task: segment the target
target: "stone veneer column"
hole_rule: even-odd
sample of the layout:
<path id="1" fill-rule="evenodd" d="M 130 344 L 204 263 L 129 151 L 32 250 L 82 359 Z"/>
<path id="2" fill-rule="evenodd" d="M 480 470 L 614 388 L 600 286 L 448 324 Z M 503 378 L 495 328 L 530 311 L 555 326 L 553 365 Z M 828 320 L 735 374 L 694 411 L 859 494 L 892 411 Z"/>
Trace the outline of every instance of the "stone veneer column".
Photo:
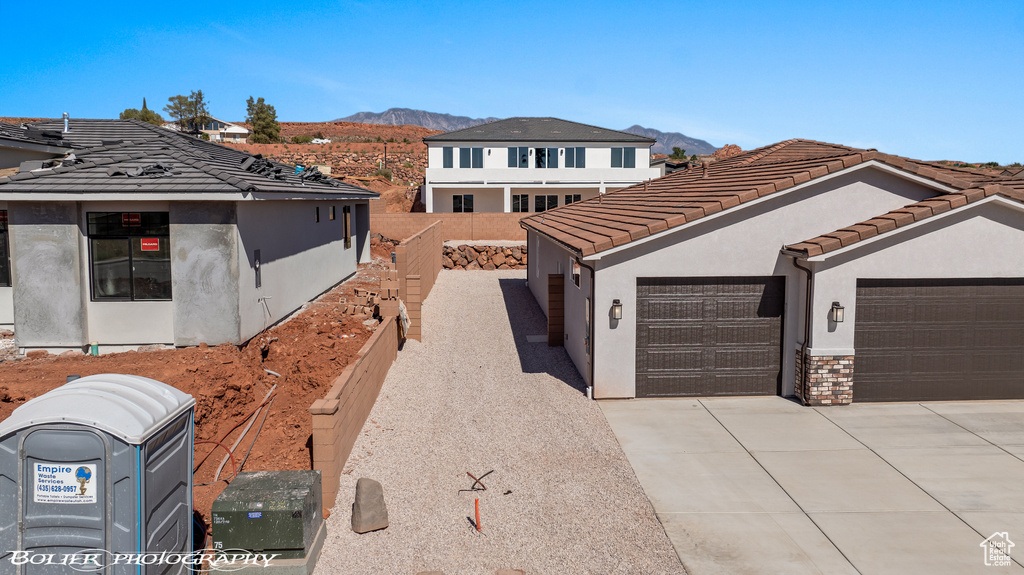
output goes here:
<path id="1" fill-rule="evenodd" d="M 806 357 L 797 349 L 796 394 L 806 406 L 851 404 L 853 395 L 853 386 L 854 356 L 850 355 L 808 356 Z M 803 371 L 807 372 L 806 383 L 803 378 Z"/>

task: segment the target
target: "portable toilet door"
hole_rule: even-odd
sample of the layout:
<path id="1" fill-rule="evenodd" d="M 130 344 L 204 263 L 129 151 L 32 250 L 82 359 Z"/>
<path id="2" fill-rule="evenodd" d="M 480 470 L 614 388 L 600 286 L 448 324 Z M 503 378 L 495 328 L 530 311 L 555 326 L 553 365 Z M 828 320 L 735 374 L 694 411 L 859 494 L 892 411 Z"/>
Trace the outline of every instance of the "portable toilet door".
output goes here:
<path id="1" fill-rule="evenodd" d="M 113 575 L 144 574 L 177 574 L 189 571 L 187 564 L 147 561 L 165 552 L 178 555 L 191 553 L 193 412 L 195 401 L 191 396 L 158 381 L 137 376 L 106 374 L 78 379 L 24 404 L 0 425 L 0 572 L 34 575 L 80 572 Z"/>

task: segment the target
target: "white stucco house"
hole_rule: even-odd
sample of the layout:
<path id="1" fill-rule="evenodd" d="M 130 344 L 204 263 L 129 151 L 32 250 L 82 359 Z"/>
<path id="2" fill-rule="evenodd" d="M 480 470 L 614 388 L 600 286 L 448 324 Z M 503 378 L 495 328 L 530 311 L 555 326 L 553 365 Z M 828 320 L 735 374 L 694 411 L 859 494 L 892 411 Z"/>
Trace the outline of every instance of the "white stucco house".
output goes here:
<path id="1" fill-rule="evenodd" d="M 524 219 L 521 223 L 529 234 L 529 286 L 546 314 L 563 321 L 549 322 L 549 342 L 560 339 L 596 398 L 746 395 L 785 395 L 815 405 L 870 401 L 1024 398 L 1024 251 L 1024 180 L 933 164 L 867 150 L 804 140 L 791 140 Z"/>
<path id="2" fill-rule="evenodd" d="M 622 188 L 659 176 L 659 170 L 650 168 L 650 150 L 656 140 L 642 136 L 554 118 L 514 117 L 464 129 L 426 137 L 423 142 L 428 146 L 428 166 L 422 195 L 427 212 L 539 212 L 594 197 L 605 192 Z"/>
<path id="3" fill-rule="evenodd" d="M 60 122 L 38 122 L 37 128 L 58 132 L 62 145 L 50 160 L 25 162 L 20 170 L 0 178 L 0 326 L 13 328 L 19 349 L 80 350 L 97 341 L 101 352 L 126 350 L 145 345 L 186 346 L 199 344 L 242 343 L 356 272 L 358 263 L 369 260 L 369 200 L 379 197 L 374 192 L 325 177 L 313 170 L 296 175 L 292 167 L 134 120 L 71 120 L 66 132 Z"/>
<path id="4" fill-rule="evenodd" d="M 232 143 L 245 144 L 251 132 L 249 129 L 241 125 L 225 121 L 212 117 L 204 125 L 200 126 L 199 131 L 208 135 L 211 141 L 222 143 Z M 180 131 L 180 125 L 175 121 L 165 122 L 162 127 L 176 132 Z"/>

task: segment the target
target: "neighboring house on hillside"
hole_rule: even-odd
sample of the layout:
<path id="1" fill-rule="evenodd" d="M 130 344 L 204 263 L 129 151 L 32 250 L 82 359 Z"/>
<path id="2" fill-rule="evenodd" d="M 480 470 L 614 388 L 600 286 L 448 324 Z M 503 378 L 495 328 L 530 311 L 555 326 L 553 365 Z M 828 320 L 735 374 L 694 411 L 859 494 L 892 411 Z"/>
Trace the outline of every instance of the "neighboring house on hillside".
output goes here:
<path id="1" fill-rule="evenodd" d="M 428 147 L 428 164 L 423 195 L 426 212 L 539 212 L 586 199 L 656 177 L 660 171 L 650 168 L 650 149 L 655 139 L 554 118 L 516 117 L 423 138 Z"/>
<path id="2" fill-rule="evenodd" d="M 243 126 L 214 118 L 212 118 L 207 123 L 200 127 L 199 132 L 207 134 L 212 142 L 229 143 L 235 143 L 246 144 L 251 131 Z M 162 127 L 176 132 L 180 131 L 179 124 L 175 121 L 170 122 L 165 122 Z M 191 124 L 187 127 L 191 130 Z"/>
<path id="3" fill-rule="evenodd" d="M 25 169 L 0 179 L 1 250 L 11 249 L 0 258 L 0 324 L 13 328 L 20 349 L 81 349 L 97 341 L 102 351 L 114 351 L 152 344 L 183 346 L 200 344 L 242 343 L 354 273 L 358 263 L 369 259 L 369 201 L 379 194 L 324 177 L 312 170 L 296 176 L 293 168 L 226 147 L 132 120 L 72 120 L 62 139 L 72 145 L 71 154 L 56 156 L 38 169 Z M 61 130 L 59 122 L 43 122 L 36 127 Z"/>
<path id="4" fill-rule="evenodd" d="M 529 249 L 529 286 L 550 319 L 549 341 L 561 341 L 596 398 L 667 396 L 794 395 L 808 405 L 841 404 L 849 402 L 1024 398 L 1024 233 L 1024 181 L 853 148 L 805 140 L 790 140 L 609 194 L 524 219 Z"/>

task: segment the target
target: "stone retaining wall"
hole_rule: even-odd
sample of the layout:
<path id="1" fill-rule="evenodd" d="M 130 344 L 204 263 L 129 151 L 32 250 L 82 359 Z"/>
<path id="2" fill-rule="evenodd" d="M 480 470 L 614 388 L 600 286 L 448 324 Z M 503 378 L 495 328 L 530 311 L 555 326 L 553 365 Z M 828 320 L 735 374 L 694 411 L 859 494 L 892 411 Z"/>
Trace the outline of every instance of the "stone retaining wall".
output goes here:
<path id="1" fill-rule="evenodd" d="M 511 247 L 468 245 L 460 245 L 458 246 L 445 246 L 443 250 L 442 264 L 445 269 L 487 270 L 502 269 L 519 269 L 527 267 L 527 249 L 525 245 Z"/>

